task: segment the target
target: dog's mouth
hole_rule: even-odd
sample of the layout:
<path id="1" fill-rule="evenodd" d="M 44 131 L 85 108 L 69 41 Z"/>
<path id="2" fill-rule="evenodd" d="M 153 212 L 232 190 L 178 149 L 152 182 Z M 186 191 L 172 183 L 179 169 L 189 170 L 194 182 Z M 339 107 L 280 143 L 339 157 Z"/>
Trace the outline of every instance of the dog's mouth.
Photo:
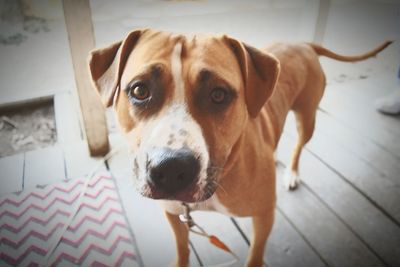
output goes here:
<path id="1" fill-rule="evenodd" d="M 218 169 L 209 167 L 207 170 L 207 178 L 202 180 L 200 178 L 196 179 L 184 188 L 178 191 L 174 192 L 170 192 L 160 187 L 148 180 L 147 179 L 146 183 L 139 188 L 137 188 L 141 195 L 148 198 L 160 200 L 172 200 L 190 203 L 202 202 L 210 198 L 216 191 L 218 186 L 217 177 L 219 173 Z"/>
<path id="2" fill-rule="evenodd" d="M 184 202 L 189 203 L 201 202 L 206 200 L 212 196 L 216 190 L 216 186 L 213 186 L 213 183 L 207 183 L 205 187 L 201 189 L 197 184 L 192 185 L 186 189 L 176 192 L 172 194 L 159 189 L 151 184 L 146 184 L 140 193 L 144 196 L 149 198 L 161 200 L 172 200 Z"/>

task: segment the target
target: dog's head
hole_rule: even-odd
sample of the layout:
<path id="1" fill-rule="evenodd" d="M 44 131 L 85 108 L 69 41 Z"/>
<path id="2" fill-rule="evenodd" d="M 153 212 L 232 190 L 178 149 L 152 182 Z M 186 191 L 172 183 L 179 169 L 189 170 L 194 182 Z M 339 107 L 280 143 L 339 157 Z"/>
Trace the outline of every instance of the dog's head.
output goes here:
<path id="1" fill-rule="evenodd" d="M 89 60 L 90 72 L 94 84 L 106 106 L 113 105 L 121 128 L 130 143 L 133 153 L 132 165 L 134 181 L 142 195 L 156 199 L 168 199 L 189 202 L 203 201 L 213 195 L 217 187 L 219 179 L 235 145 L 244 131 L 249 117 L 255 118 L 273 90 L 279 73 L 279 63 L 274 57 L 226 36 L 217 37 L 200 35 L 189 37 L 151 30 L 138 30 L 132 32 L 122 41 L 105 48 L 92 51 Z"/>

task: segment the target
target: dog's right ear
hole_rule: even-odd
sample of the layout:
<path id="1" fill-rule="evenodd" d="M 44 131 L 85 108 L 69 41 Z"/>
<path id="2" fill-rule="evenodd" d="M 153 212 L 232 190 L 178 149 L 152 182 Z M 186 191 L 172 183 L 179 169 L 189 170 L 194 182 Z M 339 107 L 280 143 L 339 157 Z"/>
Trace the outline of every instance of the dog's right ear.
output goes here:
<path id="1" fill-rule="evenodd" d="M 272 55 L 247 45 L 233 38 L 226 36 L 223 37 L 233 50 L 234 53 L 238 60 L 239 66 L 240 66 L 244 82 L 246 102 L 248 112 L 252 118 L 256 117 L 268 98 L 271 96 L 277 82 L 280 70 L 280 65 L 278 60 Z"/>
<path id="2" fill-rule="evenodd" d="M 113 44 L 107 47 L 94 50 L 90 52 L 88 60 L 90 73 L 92 82 L 99 94 L 104 105 L 107 107 L 111 106 L 113 102 L 114 96 L 119 86 L 121 76 L 125 66 L 128 57 L 142 34 L 146 30 L 135 30 L 137 31 L 130 32 L 124 40 Z"/>

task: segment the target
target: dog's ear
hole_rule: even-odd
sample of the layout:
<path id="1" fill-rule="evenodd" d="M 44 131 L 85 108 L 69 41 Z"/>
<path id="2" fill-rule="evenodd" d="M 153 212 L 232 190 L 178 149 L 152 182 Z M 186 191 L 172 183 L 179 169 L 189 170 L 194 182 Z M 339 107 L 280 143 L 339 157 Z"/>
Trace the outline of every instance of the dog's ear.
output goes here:
<path id="1" fill-rule="evenodd" d="M 129 55 L 133 49 L 144 30 L 135 30 L 137 31 L 130 32 L 123 41 L 117 42 L 107 47 L 94 50 L 90 52 L 88 59 L 89 69 L 92 82 L 101 97 L 103 104 L 107 107 L 111 106 L 113 102 L 114 96 L 119 86 L 120 79 Z"/>
<path id="2" fill-rule="evenodd" d="M 273 56 L 267 53 L 247 45 L 235 39 L 225 36 L 223 36 L 233 50 L 234 53 L 238 60 L 239 66 L 240 66 L 244 82 L 245 90 L 246 103 L 248 111 L 251 117 L 256 117 L 259 113 L 260 110 L 272 93 L 276 84 L 280 70 L 280 65 L 278 60 Z"/>

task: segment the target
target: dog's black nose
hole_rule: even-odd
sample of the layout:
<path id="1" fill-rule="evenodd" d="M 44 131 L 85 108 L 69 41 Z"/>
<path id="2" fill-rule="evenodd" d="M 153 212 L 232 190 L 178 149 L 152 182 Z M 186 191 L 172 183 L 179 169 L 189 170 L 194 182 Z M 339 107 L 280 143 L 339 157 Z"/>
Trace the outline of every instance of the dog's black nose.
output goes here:
<path id="1" fill-rule="evenodd" d="M 200 169 L 200 163 L 191 150 L 186 148 L 174 150 L 167 148 L 159 149 L 154 151 L 151 156 L 151 163 L 149 167 L 149 180 L 156 188 L 161 190 L 168 194 L 174 194 L 188 187 L 197 179 Z"/>

